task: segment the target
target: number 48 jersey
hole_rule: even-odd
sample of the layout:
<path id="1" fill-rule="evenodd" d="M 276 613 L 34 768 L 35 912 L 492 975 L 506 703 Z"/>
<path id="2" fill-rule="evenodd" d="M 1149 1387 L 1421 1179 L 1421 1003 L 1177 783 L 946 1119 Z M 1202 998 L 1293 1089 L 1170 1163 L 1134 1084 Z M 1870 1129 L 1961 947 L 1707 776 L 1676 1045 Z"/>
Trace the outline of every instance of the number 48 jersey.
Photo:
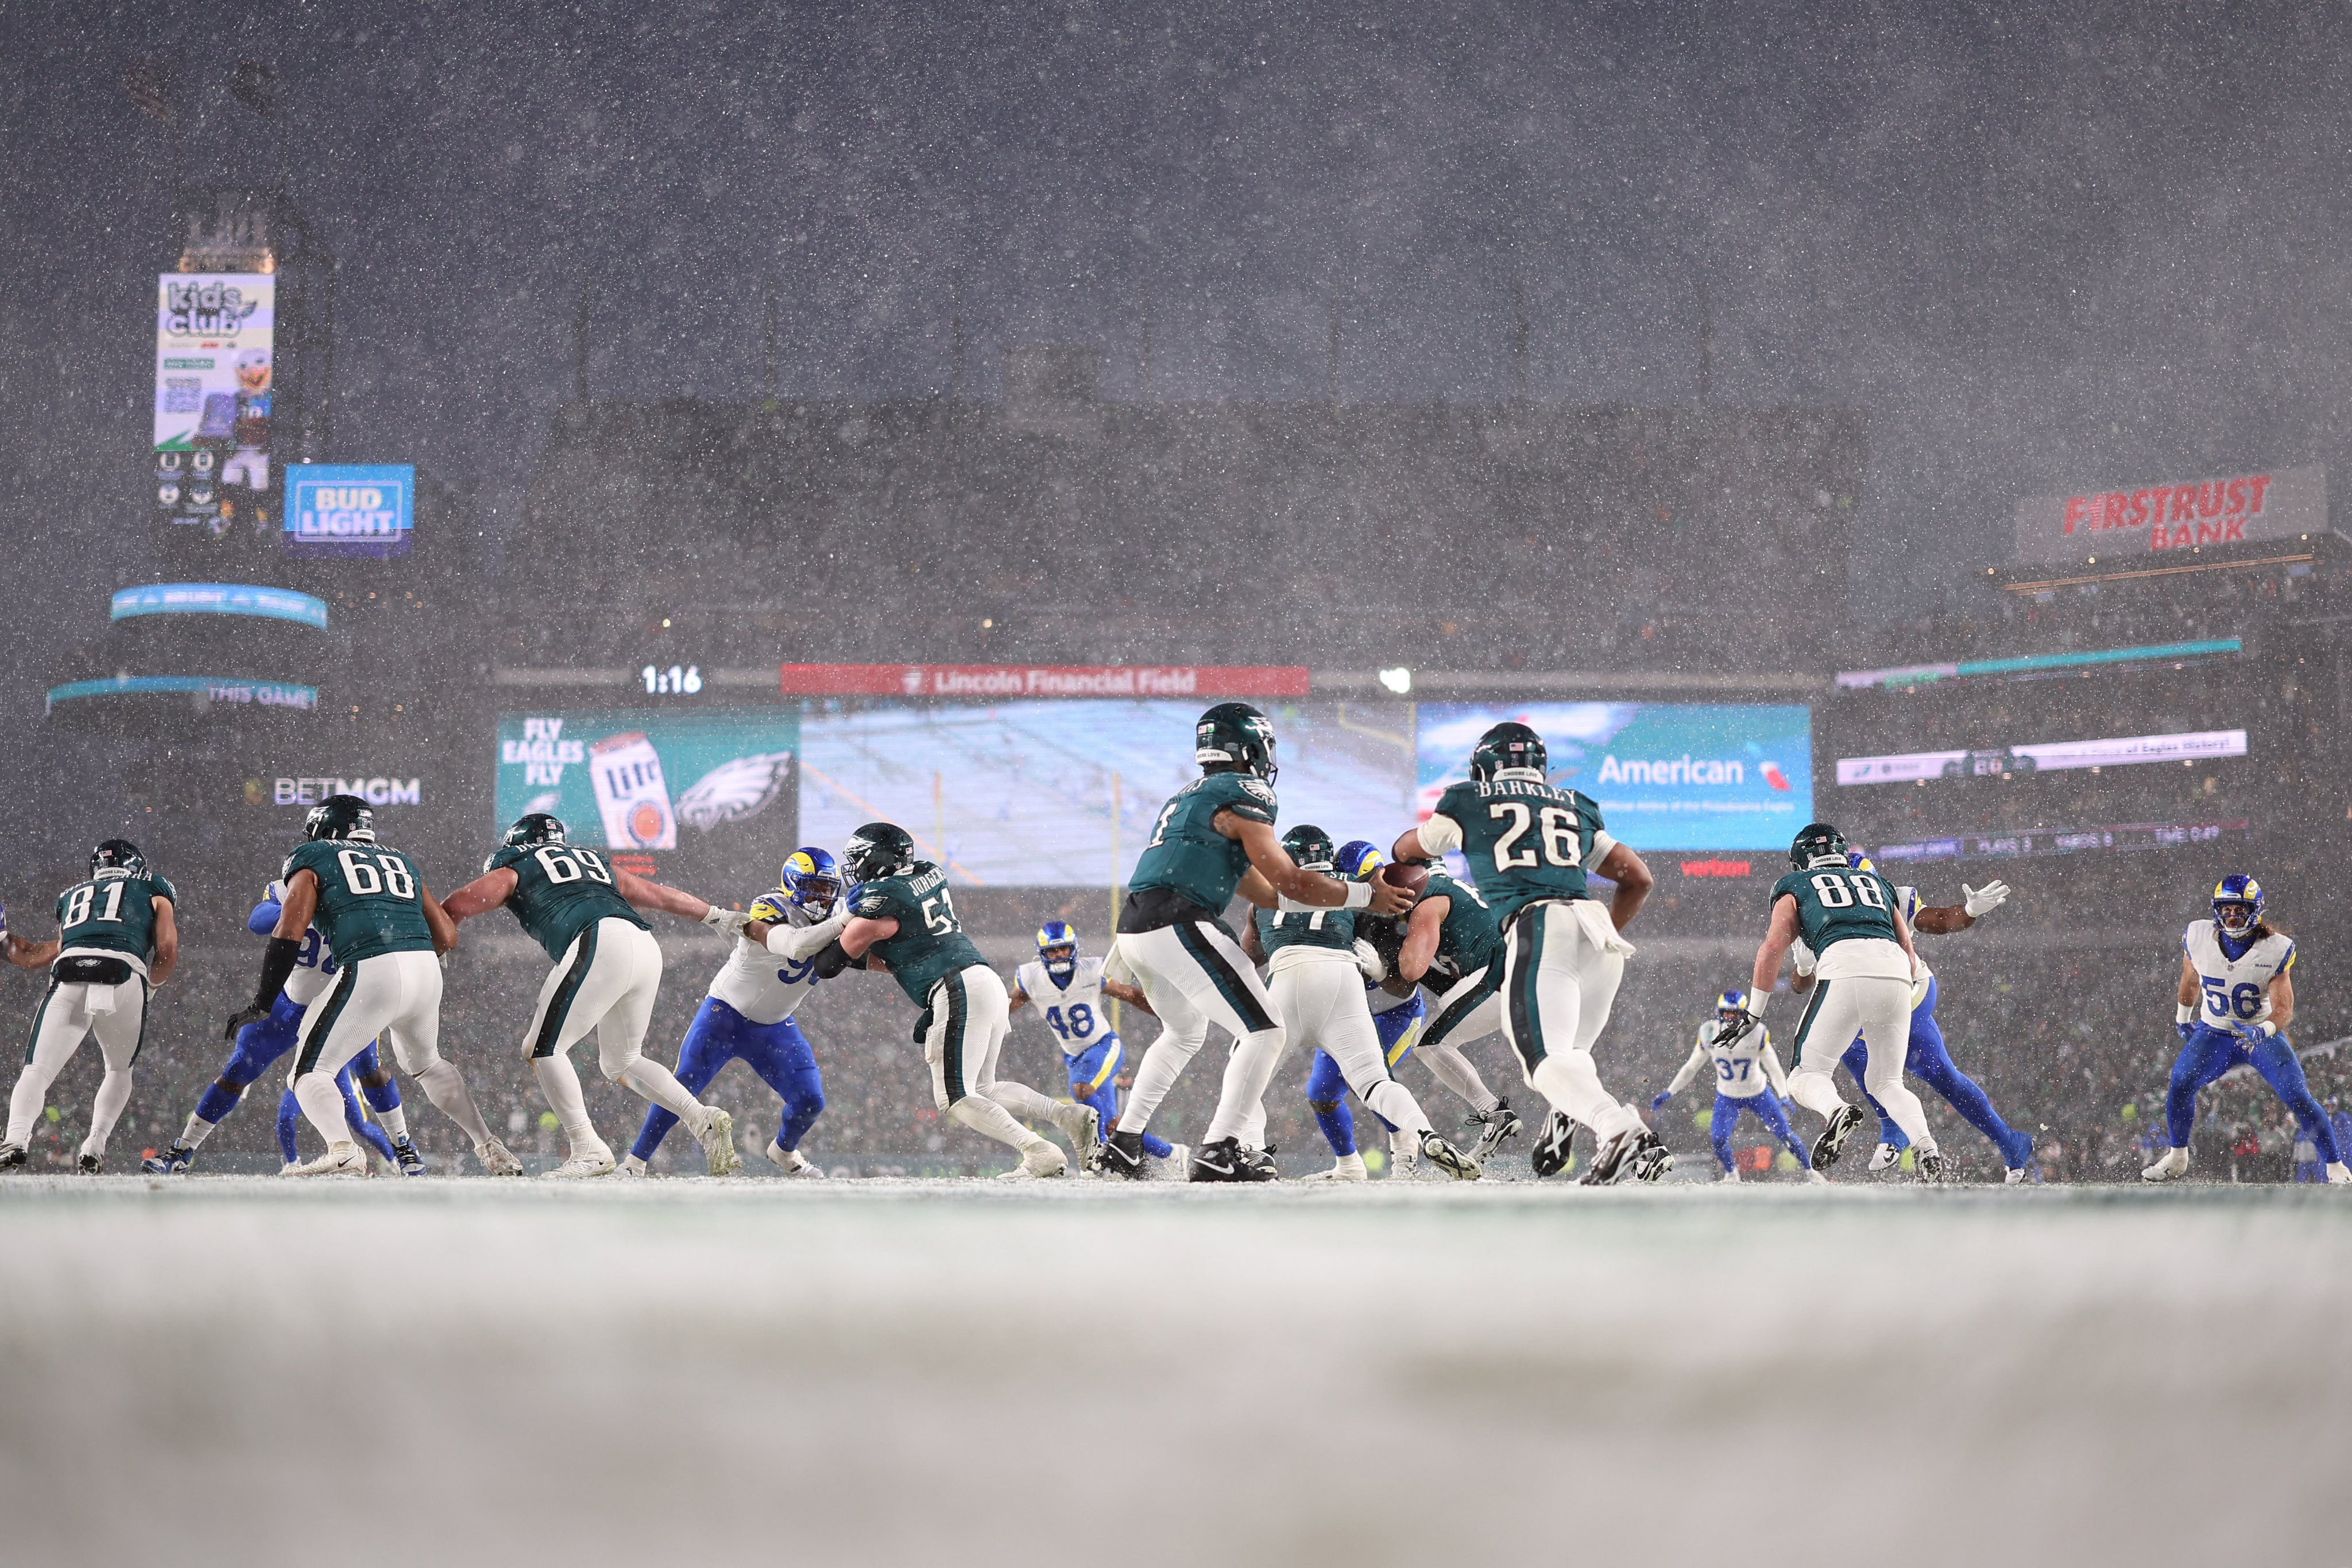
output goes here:
<path id="1" fill-rule="evenodd" d="M 301 843 L 285 862 L 279 880 L 289 883 L 299 871 L 310 870 L 319 883 L 319 897 L 311 923 L 343 966 L 385 953 L 433 950 L 432 935 L 422 908 L 421 882 L 405 854 L 381 843 L 320 840 Z"/>
<path id="2" fill-rule="evenodd" d="M 1015 983 L 1052 1030 L 1066 1055 L 1076 1059 L 1112 1033 L 1102 996 L 1105 959 L 1095 956 L 1079 956 L 1066 988 L 1059 984 L 1049 975 L 1042 960 L 1032 960 L 1016 967 Z"/>
<path id="3" fill-rule="evenodd" d="M 2252 944 L 2235 960 L 2229 956 L 2213 920 L 2193 922 L 2184 932 L 2183 948 L 2201 985 L 2197 1019 L 2207 1028 L 2227 1031 L 2235 1024 L 2259 1022 L 2272 1011 L 2269 982 L 2292 967 L 2296 954 L 2293 939 L 2282 934 L 2272 932 Z"/>
<path id="4" fill-rule="evenodd" d="M 1604 831 L 1597 804 L 1582 793 L 1528 779 L 1456 782 L 1444 791 L 1419 834 L 1424 848 L 1436 855 L 1458 848 L 1465 857 L 1475 886 L 1497 923 L 1507 925 L 1523 905 L 1541 899 L 1588 899 L 1587 870 L 1607 856 L 1617 841 Z"/>
<path id="5" fill-rule="evenodd" d="M 576 846 L 553 844 L 502 846 L 486 860 L 484 873 L 510 868 L 517 874 L 517 886 L 505 904 L 527 934 L 540 943 L 551 959 L 560 960 L 583 929 L 604 918 L 617 918 L 649 931 L 650 926 L 619 892 L 610 866 L 595 851 Z"/>

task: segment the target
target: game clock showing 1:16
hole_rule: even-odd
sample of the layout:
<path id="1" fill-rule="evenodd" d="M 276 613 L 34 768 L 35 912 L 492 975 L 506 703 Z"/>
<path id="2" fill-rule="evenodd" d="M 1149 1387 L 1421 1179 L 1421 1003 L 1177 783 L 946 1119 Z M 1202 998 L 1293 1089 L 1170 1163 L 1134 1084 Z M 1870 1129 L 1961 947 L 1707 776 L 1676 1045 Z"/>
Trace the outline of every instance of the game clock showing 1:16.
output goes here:
<path id="1" fill-rule="evenodd" d="M 699 694 L 704 688 L 704 679 L 697 664 L 659 666 L 648 664 L 639 671 L 639 679 L 646 695 L 691 695 Z"/>

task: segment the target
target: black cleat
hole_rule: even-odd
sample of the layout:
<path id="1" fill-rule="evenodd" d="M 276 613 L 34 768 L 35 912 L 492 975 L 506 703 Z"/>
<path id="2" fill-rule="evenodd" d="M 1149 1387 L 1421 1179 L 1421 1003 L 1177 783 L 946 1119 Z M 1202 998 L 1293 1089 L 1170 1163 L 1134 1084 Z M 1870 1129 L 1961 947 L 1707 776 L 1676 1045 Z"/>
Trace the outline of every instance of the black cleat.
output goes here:
<path id="1" fill-rule="evenodd" d="M 1629 1160 L 1640 1147 L 1644 1138 L 1655 1139 L 1646 1127 L 1637 1124 L 1636 1128 L 1599 1141 L 1591 1167 L 1579 1179 L 1579 1185 L 1603 1186 L 1613 1185 L 1630 1172 Z"/>
<path id="2" fill-rule="evenodd" d="M 1530 1158 L 1534 1175 L 1540 1178 L 1557 1175 L 1570 1165 L 1571 1158 L 1571 1145 L 1577 1124 L 1563 1113 L 1554 1110 L 1531 1152 Z"/>
<path id="3" fill-rule="evenodd" d="M 1836 1163 L 1843 1146 L 1865 1120 L 1861 1109 L 1850 1104 L 1843 1104 L 1832 1117 L 1812 1145 L 1810 1154 L 1811 1169 L 1822 1173 Z"/>
<path id="4" fill-rule="evenodd" d="M 1276 1146 L 1270 1145 L 1262 1149 L 1243 1145 L 1239 1146 L 1240 1156 L 1251 1168 L 1263 1174 L 1253 1179 L 1274 1180 L 1279 1179 L 1278 1169 L 1273 1157 L 1276 1151 Z"/>
<path id="5" fill-rule="evenodd" d="M 403 1176 L 420 1176 L 428 1174 L 426 1166 L 421 1155 L 410 1139 L 401 1139 L 393 1145 L 397 1167 Z"/>
<path id="6" fill-rule="evenodd" d="M 1915 1166 L 1918 1182 L 1929 1184 L 1941 1184 L 1945 1179 L 1946 1161 L 1939 1150 L 1921 1150 L 1915 1153 Z"/>
<path id="7" fill-rule="evenodd" d="M 79 1155 L 77 1165 L 79 1172 L 85 1175 L 93 1175 L 102 1174 L 103 1161 L 101 1156 L 87 1153 Z"/>
<path id="8" fill-rule="evenodd" d="M 1465 1124 L 1481 1128 L 1471 1153 L 1472 1157 L 1482 1165 L 1492 1157 L 1505 1141 L 1519 1134 L 1523 1128 L 1522 1121 L 1511 1109 L 1507 1101 L 1499 1100 L 1492 1111 L 1471 1113 L 1465 1120 Z"/>
<path id="9" fill-rule="evenodd" d="M 1187 1176 L 1191 1182 L 1259 1182 L 1276 1179 L 1271 1159 L 1259 1151 L 1244 1151 L 1234 1137 L 1228 1137 L 1202 1145 L 1193 1154 Z"/>
<path id="10" fill-rule="evenodd" d="M 193 1161 L 194 1151 L 182 1144 L 175 1142 L 161 1154 L 149 1156 L 142 1161 L 142 1167 L 146 1173 L 157 1175 L 184 1174 L 188 1170 Z"/>
<path id="11" fill-rule="evenodd" d="M 8 1143 L 0 1143 L 0 1170 L 20 1167 L 26 1164 L 28 1156 L 26 1149 L 19 1145 Z"/>
<path id="12" fill-rule="evenodd" d="M 1674 1167 L 1675 1159 L 1655 1133 L 1645 1127 L 1623 1162 L 1623 1177 L 1635 1182 L 1654 1183 Z"/>
<path id="13" fill-rule="evenodd" d="M 1104 1135 L 1099 1147 L 1100 1170 L 1103 1175 L 1134 1180 L 1147 1179 L 1148 1174 L 1141 1134 L 1113 1130 Z"/>
<path id="14" fill-rule="evenodd" d="M 1421 1155 L 1434 1169 L 1444 1172 L 1457 1180 L 1477 1180 L 1482 1175 L 1481 1167 L 1474 1158 L 1456 1148 L 1433 1130 L 1421 1134 L 1419 1143 Z"/>

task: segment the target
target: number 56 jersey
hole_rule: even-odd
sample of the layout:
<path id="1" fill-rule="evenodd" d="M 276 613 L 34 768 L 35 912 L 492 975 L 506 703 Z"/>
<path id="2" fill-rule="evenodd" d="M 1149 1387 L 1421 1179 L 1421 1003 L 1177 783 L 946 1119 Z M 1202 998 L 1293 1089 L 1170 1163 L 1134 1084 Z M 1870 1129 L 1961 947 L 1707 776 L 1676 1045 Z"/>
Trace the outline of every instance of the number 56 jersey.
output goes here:
<path id="1" fill-rule="evenodd" d="M 1110 1035 L 1110 1022 L 1104 1010 L 1102 986 L 1106 960 L 1097 956 L 1079 956 L 1066 988 L 1055 983 L 1040 959 L 1019 965 L 1014 982 L 1056 1035 L 1057 1042 L 1067 1057 L 1076 1058 Z"/>
<path id="2" fill-rule="evenodd" d="M 2273 931 L 2253 943 L 2235 959 L 2229 957 L 2214 922 L 2209 919 L 2189 924 L 2184 934 L 2183 949 L 2200 983 L 2198 1020 L 2207 1028 L 2228 1031 L 2234 1024 L 2258 1022 L 2271 1012 L 2269 982 L 2293 967 L 2296 951 L 2292 938 Z"/>
<path id="3" fill-rule="evenodd" d="M 319 882 L 319 897 L 311 923 L 341 966 L 385 953 L 433 950 L 432 934 L 422 907 L 421 881 L 406 856 L 398 850 L 375 842 L 320 840 L 303 842 L 285 861 L 279 881 L 289 883 L 297 872 L 310 870 Z"/>

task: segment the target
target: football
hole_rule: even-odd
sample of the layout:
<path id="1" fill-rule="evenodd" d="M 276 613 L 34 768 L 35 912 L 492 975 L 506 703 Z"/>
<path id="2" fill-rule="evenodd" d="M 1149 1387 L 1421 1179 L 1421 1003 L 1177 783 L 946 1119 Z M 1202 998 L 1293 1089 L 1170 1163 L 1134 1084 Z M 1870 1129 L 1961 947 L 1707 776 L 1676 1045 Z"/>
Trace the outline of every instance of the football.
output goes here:
<path id="1" fill-rule="evenodd" d="M 1428 868 L 1418 864 L 1404 862 L 1391 862 L 1381 868 L 1377 874 L 1382 881 L 1418 898 L 1424 892 L 1429 877 Z"/>

